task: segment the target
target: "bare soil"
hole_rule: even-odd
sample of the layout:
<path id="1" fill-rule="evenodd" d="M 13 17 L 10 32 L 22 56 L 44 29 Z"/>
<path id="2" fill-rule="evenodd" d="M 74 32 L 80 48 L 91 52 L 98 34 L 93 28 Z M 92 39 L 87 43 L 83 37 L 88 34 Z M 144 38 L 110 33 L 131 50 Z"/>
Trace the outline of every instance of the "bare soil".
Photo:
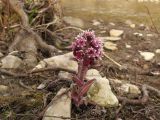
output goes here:
<path id="1" fill-rule="evenodd" d="M 156 49 L 160 48 L 160 37 L 152 29 L 148 30 L 142 30 L 138 27 L 133 29 L 129 27 L 123 23 L 116 23 L 116 26 L 112 26 L 107 23 L 103 23 L 103 28 L 96 27 L 92 27 L 93 31 L 94 29 L 99 36 L 108 36 L 110 28 L 120 29 L 124 30 L 124 35 L 122 36 L 122 40 L 115 42 L 118 46 L 118 50 L 114 51 L 105 50 L 106 54 L 126 68 L 120 69 L 114 64 L 104 57 L 101 62 L 100 67 L 97 68 L 101 73 L 104 76 L 108 78 L 113 78 L 121 80 L 125 80 L 129 82 L 132 82 L 150 85 L 160 90 L 160 75 L 153 75 L 150 73 L 156 71 L 160 72 L 160 54 L 156 54 L 153 60 L 147 63 L 140 55 L 138 51 L 146 51 L 155 52 Z M 2 74 L 1 76 L 0 83 L 9 87 L 9 91 L 4 95 L 6 96 L 0 95 L 0 120 L 33 120 L 38 119 L 40 114 L 46 106 L 45 105 L 49 103 L 56 94 L 59 89 L 63 87 L 69 87 L 72 83 L 71 81 L 61 80 L 59 81 L 57 76 L 59 71 L 44 71 L 44 72 L 33 74 L 32 76 L 24 77 L 17 78 L 12 76 L 10 77 Z M 153 93 L 149 91 L 149 102 L 145 105 L 140 106 L 134 105 L 125 105 L 117 116 L 123 120 L 160 120 L 160 98 Z M 72 119 L 89 120 L 91 119 L 96 120 L 114 120 L 116 116 L 116 110 L 120 107 L 110 108 L 104 108 L 94 105 L 83 105 L 78 108 L 72 105 Z M 68 29 L 62 32 L 60 36 L 66 39 L 66 43 L 70 43 L 74 38 L 78 32 L 73 30 Z M 41 90 L 37 90 L 37 86 L 42 83 L 47 83 L 45 89 Z M 143 37 L 133 35 L 134 32 L 138 32 L 143 33 Z M 26 73 L 25 69 L 17 71 L 11 71 L 17 73 Z M 102 34 L 99 32 L 106 29 L 107 33 Z M 125 44 L 131 45 L 131 48 L 126 48 Z M 153 37 L 148 37 L 147 34 L 153 34 Z M 69 52 L 64 50 L 63 52 Z"/>

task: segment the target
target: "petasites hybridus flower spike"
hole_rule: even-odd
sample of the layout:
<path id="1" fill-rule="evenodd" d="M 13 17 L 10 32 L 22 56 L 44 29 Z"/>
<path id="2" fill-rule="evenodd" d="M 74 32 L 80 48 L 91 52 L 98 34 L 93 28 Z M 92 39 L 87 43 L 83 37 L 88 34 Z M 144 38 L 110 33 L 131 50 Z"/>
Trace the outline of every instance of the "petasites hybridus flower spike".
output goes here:
<path id="1" fill-rule="evenodd" d="M 73 76 L 73 81 L 74 83 L 71 96 L 72 96 L 72 99 L 76 106 L 78 106 L 81 104 L 83 104 L 84 96 L 92 84 L 93 84 L 94 80 L 90 80 L 86 82 L 84 82 L 86 74 L 89 68 L 96 64 L 95 60 L 101 59 L 102 53 L 102 44 L 101 40 L 97 37 L 95 36 L 95 32 L 93 31 L 88 30 L 81 33 L 76 37 L 74 42 L 72 44 L 72 48 L 74 56 L 76 59 L 78 63 L 78 72 L 76 76 Z"/>
<path id="2" fill-rule="evenodd" d="M 102 54 L 102 43 L 100 39 L 95 36 L 95 32 L 94 31 L 90 31 L 88 30 L 86 31 L 85 31 L 81 33 L 75 38 L 75 42 L 73 42 L 72 47 L 73 53 L 78 62 L 82 62 L 87 63 L 84 65 L 90 65 L 94 64 L 94 61 L 101 58 Z"/>

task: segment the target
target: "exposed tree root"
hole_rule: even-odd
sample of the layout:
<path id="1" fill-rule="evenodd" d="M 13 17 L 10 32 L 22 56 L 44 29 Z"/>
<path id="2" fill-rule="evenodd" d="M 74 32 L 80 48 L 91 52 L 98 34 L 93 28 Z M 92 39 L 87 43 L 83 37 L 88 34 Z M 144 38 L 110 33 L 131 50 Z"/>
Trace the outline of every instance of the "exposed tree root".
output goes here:
<path id="1" fill-rule="evenodd" d="M 118 116 L 120 112 L 124 107 L 126 104 L 125 100 L 123 103 L 122 101 L 122 105 L 117 109 L 115 115 L 116 113 L 115 118 L 117 120 L 118 120 Z"/>
<path id="2" fill-rule="evenodd" d="M 147 85 L 146 84 L 147 89 L 156 93 L 159 98 L 160 96 L 160 90 L 157 89 L 151 86 Z"/>
<path id="3" fill-rule="evenodd" d="M 21 78 L 19 77 L 25 78 L 23 77 L 28 77 L 28 74 L 20 74 L 9 71 L 8 71 L 4 69 L 0 69 L 0 74 L 10 76 L 16 78 Z"/>
<path id="4" fill-rule="evenodd" d="M 19 83 L 22 87 L 31 91 L 34 91 L 32 88 L 26 85 L 21 81 L 23 80 L 20 80 Z"/>
<path id="5" fill-rule="evenodd" d="M 148 90 L 151 90 L 158 93 L 160 92 L 157 88 L 156 90 L 155 88 L 148 85 L 142 85 L 142 90 L 143 94 L 142 98 L 137 100 L 133 99 L 129 99 L 125 97 L 118 97 L 118 100 L 122 102 L 121 106 L 116 110 L 115 115 L 115 120 L 119 120 L 119 115 L 120 113 L 126 105 L 130 104 L 131 105 L 143 105 L 147 104 L 148 101 L 149 103 L 149 97 Z M 143 111 L 145 109 L 144 107 Z"/>
<path id="6" fill-rule="evenodd" d="M 118 99 L 119 101 L 124 102 L 127 104 L 139 105 L 143 105 L 146 104 L 149 98 L 149 97 L 146 85 L 143 85 L 142 87 L 143 97 L 142 98 L 137 100 L 131 99 L 125 98 L 127 97 L 118 97 Z"/>
<path id="7" fill-rule="evenodd" d="M 76 73 L 75 71 L 63 68 L 56 68 L 48 67 L 50 68 L 45 68 L 39 69 L 24 73 L 25 74 L 20 73 L 22 74 L 12 72 L 4 69 L 0 69 L 0 74 L 10 76 L 16 78 L 24 78 L 29 77 L 36 74 L 37 73 L 48 71 L 65 71 L 73 74 L 77 74 Z"/>
<path id="8" fill-rule="evenodd" d="M 146 85 L 145 83 L 145 85 L 147 89 L 147 90 L 152 91 L 157 94 L 157 95 L 160 99 L 160 90 L 157 89 L 149 85 Z M 132 83 L 139 86 L 144 86 L 140 83 L 134 82 L 130 82 Z"/>
<path id="9" fill-rule="evenodd" d="M 75 71 L 63 68 L 57 68 L 53 67 L 50 67 L 46 68 L 36 69 L 30 72 L 31 73 L 36 73 L 48 71 L 56 71 L 54 70 L 59 71 L 64 71 L 75 74 L 77 73 Z"/>
<path id="10" fill-rule="evenodd" d="M 38 34 L 32 30 L 29 24 L 29 20 L 27 15 L 24 11 L 21 4 L 20 5 L 20 1 L 16 0 L 8 0 L 8 2 L 6 0 L 2 0 L 3 3 L 7 5 L 7 3 L 9 3 L 10 7 L 16 12 L 14 13 L 17 13 L 21 19 L 22 24 L 21 28 L 23 29 L 19 32 L 22 33 L 24 31 L 29 33 L 30 35 L 34 37 L 37 43 L 40 48 L 40 49 L 44 49 L 50 52 L 58 52 L 58 51 L 54 46 L 46 44 Z M 21 42 L 21 38 L 17 38 L 12 44 L 10 48 L 10 51 L 20 40 Z"/>
<path id="11" fill-rule="evenodd" d="M 119 96 L 117 97 L 120 102 L 122 102 L 122 104 L 116 111 L 115 115 L 115 119 L 118 120 L 118 116 L 120 112 L 124 107 L 124 106 L 128 104 L 135 105 L 144 105 L 148 102 L 149 98 L 149 97 L 146 85 L 143 85 L 142 88 L 143 95 L 142 98 L 137 100 L 133 99 L 129 99 L 125 97 L 121 97 Z"/>

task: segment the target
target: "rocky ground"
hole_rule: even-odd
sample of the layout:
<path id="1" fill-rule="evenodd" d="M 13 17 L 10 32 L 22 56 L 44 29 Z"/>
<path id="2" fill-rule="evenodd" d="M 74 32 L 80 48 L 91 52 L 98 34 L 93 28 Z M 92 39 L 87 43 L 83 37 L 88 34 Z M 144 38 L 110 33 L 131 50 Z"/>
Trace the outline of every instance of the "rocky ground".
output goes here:
<path id="1" fill-rule="evenodd" d="M 43 120 L 63 119 L 89 119 L 100 120 L 104 119 L 109 120 L 115 119 L 120 120 L 160 120 L 160 94 L 158 90 L 160 87 L 160 39 L 158 34 L 151 28 L 145 25 L 141 24 L 140 25 L 134 24 L 130 21 L 123 23 L 108 23 L 101 21 L 95 20 L 90 22 L 92 29 L 96 31 L 97 36 L 101 37 L 104 43 L 104 53 L 108 56 L 104 56 L 96 69 L 89 70 L 87 74 L 89 79 L 91 77 L 98 79 L 97 80 L 87 93 L 88 99 L 94 102 L 94 104 L 83 105 L 77 108 L 71 103 L 68 90 L 72 82 L 71 77 L 77 70 L 77 63 L 72 59 L 73 57 L 71 51 L 64 50 L 58 55 L 52 57 L 38 60 L 41 61 L 29 72 L 24 69 L 23 59 L 21 57 L 22 53 L 15 51 L 5 55 L 0 54 L 1 60 L 1 66 L 0 73 L 1 71 L 0 88 L 0 119 L 5 120 L 9 119 L 18 120 L 30 120 L 43 118 Z M 74 28 L 64 29 L 63 32 L 66 43 L 70 44 L 74 37 L 79 33 L 79 29 L 76 27 Z M 147 101 L 143 100 L 146 89 L 147 89 Z M 149 85 L 145 90 L 143 84 Z M 11 71 L 6 71 L 9 69 L 15 69 Z"/>
<path id="2" fill-rule="evenodd" d="M 22 28 L 14 31 L 13 33 L 18 32 L 16 37 L 13 35 L 8 37 L 7 39 L 14 37 L 16 42 L 10 43 L 10 41 L 4 46 L 10 50 L 2 51 L 1 49 L 0 58 L 1 63 L 0 68 L 0 120 L 28 120 L 41 119 L 45 120 L 78 119 L 83 120 L 85 119 L 102 120 L 159 120 L 160 118 L 160 40 L 158 31 L 153 27 L 142 24 L 135 24 L 130 21 L 113 23 L 100 20 L 87 21 L 85 24 L 82 20 L 69 17 L 65 17 L 61 25 L 52 28 L 53 20 L 49 23 L 30 27 L 27 19 L 24 23 L 22 17 L 22 26 L 26 27 L 26 31 Z M 87 93 L 86 96 L 88 104 L 79 106 L 79 108 L 74 105 L 70 97 L 70 93 L 72 84 L 72 75 L 76 74 L 78 67 L 77 62 L 74 60 L 72 52 L 69 47 L 74 39 L 79 33 L 88 28 L 90 28 L 95 31 L 96 35 L 100 37 L 103 42 L 104 54 L 102 59 L 97 66 L 89 70 L 88 70 L 86 78 L 89 79 L 95 78 L 96 80 Z M 15 5 L 13 1 L 9 0 L 10 5 Z M 1 40 L 6 40 L 2 36 L 1 34 Z M 16 11 L 16 6 L 11 7 Z M 43 39 L 46 43 L 42 43 Z M 56 51 L 54 55 L 52 51 Z M 36 33 L 38 31 L 40 35 Z M 34 18 L 32 22 L 34 23 Z"/>

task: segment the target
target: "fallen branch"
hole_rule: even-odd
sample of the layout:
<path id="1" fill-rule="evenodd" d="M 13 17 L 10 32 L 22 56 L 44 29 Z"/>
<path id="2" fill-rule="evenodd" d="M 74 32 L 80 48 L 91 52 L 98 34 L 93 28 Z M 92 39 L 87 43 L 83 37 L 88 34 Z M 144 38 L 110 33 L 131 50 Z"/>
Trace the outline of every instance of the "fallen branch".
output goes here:
<path id="1" fill-rule="evenodd" d="M 58 19 L 57 16 L 54 20 L 48 23 L 35 26 L 34 29 L 41 27 L 45 27 L 45 29 L 49 27 L 51 25 L 53 25 L 57 23 Z"/>
<path id="2" fill-rule="evenodd" d="M 116 113 L 115 118 L 117 120 L 118 120 L 118 116 L 120 112 L 124 107 L 126 105 L 126 101 L 123 101 L 122 105 L 117 109 L 115 115 Z"/>
<path id="3" fill-rule="evenodd" d="M 148 101 L 149 97 L 146 85 L 143 85 L 142 87 L 143 97 L 142 98 L 137 100 L 133 99 L 129 99 L 125 97 L 117 97 L 119 101 L 124 102 L 127 104 L 138 105 L 145 105 Z"/>
<path id="4" fill-rule="evenodd" d="M 147 85 L 146 84 L 147 89 L 156 93 L 157 93 L 157 96 L 160 97 L 160 90 L 157 89 L 151 86 Z"/>
<path id="5" fill-rule="evenodd" d="M 56 71 L 54 70 L 59 71 L 63 71 L 75 74 L 77 73 L 73 70 L 68 69 L 64 68 L 59 68 L 51 67 L 47 67 L 49 68 L 44 68 L 32 70 L 32 71 L 28 73 L 33 73 L 31 74 L 36 73 L 48 71 Z"/>
<path id="6" fill-rule="evenodd" d="M 104 53 L 103 55 L 112 62 L 116 65 L 121 69 L 122 69 L 122 65 L 121 65 L 110 57 Z"/>
<path id="7" fill-rule="evenodd" d="M 36 69 L 26 73 L 22 74 L 15 73 L 4 69 L 0 69 L 0 74 L 6 75 L 9 76 L 16 78 L 23 78 L 32 76 L 34 74 L 47 71 L 63 71 L 68 72 L 74 74 L 75 74 L 77 73 L 73 70 L 68 69 L 64 68 L 60 68 L 48 67 L 50 68 L 46 68 Z"/>
<path id="8" fill-rule="evenodd" d="M 0 69 L 0 73 L 4 75 L 11 76 L 17 78 L 24 77 L 28 77 L 28 74 L 19 74 L 9 71 L 8 71 L 4 69 Z"/>
<path id="9" fill-rule="evenodd" d="M 5 29 L 12 29 L 20 27 L 20 25 L 18 24 L 16 24 L 11 26 L 5 27 L 3 28 Z"/>
<path id="10" fill-rule="evenodd" d="M 25 28 L 27 27 L 23 28 L 29 33 L 32 35 L 33 35 L 33 36 L 37 42 L 40 48 L 45 49 L 51 52 L 60 52 L 60 50 L 59 50 L 53 46 L 51 45 L 46 44 L 39 35 L 30 28 Z"/>
<path id="11" fill-rule="evenodd" d="M 19 83 L 22 87 L 31 91 L 34 91 L 32 88 L 26 85 L 21 81 L 23 80 L 20 80 Z"/>
<path id="12" fill-rule="evenodd" d="M 156 93 L 159 98 L 160 96 L 160 90 L 157 89 L 149 85 L 146 85 L 145 83 L 145 85 L 147 89 L 147 90 L 152 91 Z M 143 86 L 143 84 L 135 82 L 132 81 L 131 83 L 139 86 Z"/>
<path id="13" fill-rule="evenodd" d="M 52 6 L 58 2 L 58 0 L 52 0 L 49 5 L 48 7 L 44 8 L 43 8 L 39 11 L 37 16 L 32 20 L 31 25 L 34 23 L 35 23 L 36 20 L 41 17 L 43 13 L 47 12 L 48 10 L 52 8 Z"/>
<path id="14" fill-rule="evenodd" d="M 137 100 L 133 99 L 129 99 L 125 97 L 117 97 L 120 102 L 121 100 L 122 104 L 116 111 L 115 115 L 115 119 L 118 120 L 118 116 L 120 112 L 124 107 L 126 104 L 139 105 L 145 105 L 148 101 L 149 98 L 147 89 L 146 85 L 143 85 L 142 87 L 143 97 L 142 98 Z"/>
<path id="15" fill-rule="evenodd" d="M 73 120 L 77 120 L 77 118 L 66 117 L 62 116 L 53 116 L 55 115 L 51 116 L 47 115 L 42 117 L 53 118 L 57 119 L 55 118 L 59 119 L 57 118 L 62 119 Z M 32 117 L 30 116 L 37 117 L 39 116 L 35 114 L 34 114 L 16 114 L 16 116 L 29 116 Z M 36 119 L 39 120 L 39 119 L 40 118 Z"/>

